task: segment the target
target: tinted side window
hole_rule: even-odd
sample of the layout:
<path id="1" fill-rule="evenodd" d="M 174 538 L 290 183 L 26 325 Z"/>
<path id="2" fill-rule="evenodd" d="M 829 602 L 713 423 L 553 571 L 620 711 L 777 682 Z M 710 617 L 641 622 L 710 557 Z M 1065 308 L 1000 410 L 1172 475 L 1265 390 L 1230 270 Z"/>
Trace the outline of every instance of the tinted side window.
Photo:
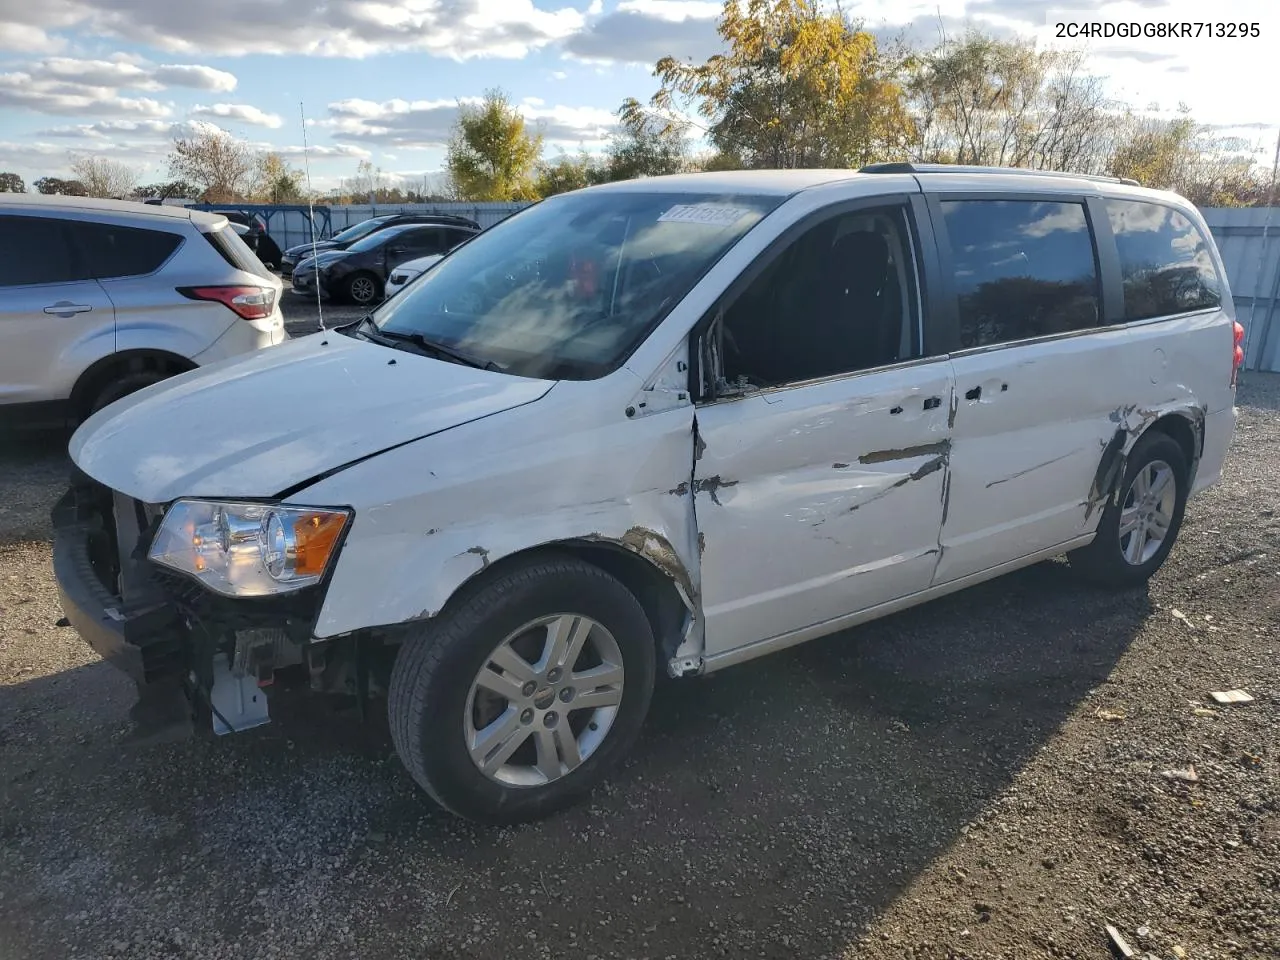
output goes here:
<path id="1" fill-rule="evenodd" d="M 1093 243 L 1083 204 L 1070 202 L 982 200 L 941 202 L 952 253 L 955 286 L 959 302 L 960 341 L 963 349 L 1073 331 L 1097 325 L 1100 315 L 1099 286 Z"/>
<path id="2" fill-rule="evenodd" d="M 235 269 L 246 271 L 265 278 L 272 278 L 272 274 L 238 235 L 228 226 L 203 234 L 205 238 L 225 262 Z"/>
<path id="3" fill-rule="evenodd" d="M 0 287 L 67 282 L 86 279 L 87 275 L 70 244 L 64 220 L 30 217 L 2 216 L 0 220 Z"/>
<path id="4" fill-rule="evenodd" d="M 182 238 L 173 233 L 101 223 L 76 221 L 68 223 L 94 277 L 106 279 L 145 275 L 154 272 L 170 257 L 182 242 Z"/>
<path id="5" fill-rule="evenodd" d="M 417 256 L 422 256 L 445 252 L 446 246 L 444 242 L 445 232 L 443 228 L 437 227 L 426 227 L 407 231 L 390 244 L 402 246 Z"/>
<path id="6" fill-rule="evenodd" d="M 917 271 L 907 212 L 901 207 L 882 207 L 836 216 L 805 231 L 776 256 L 726 310 L 723 322 L 723 377 L 729 385 L 771 386 L 848 373 L 912 359 L 920 355 Z"/>
<path id="7" fill-rule="evenodd" d="M 476 233 L 473 231 L 458 229 L 450 229 L 446 231 L 446 241 L 443 253 L 450 250 L 469 239 Z"/>
<path id="8" fill-rule="evenodd" d="M 1122 276 L 1126 320 L 1137 320 L 1215 307 L 1220 304 L 1221 288 L 1207 242 L 1193 223 L 1176 210 L 1158 204 L 1136 201 L 1107 199 L 1105 203 L 1118 250 Z"/>

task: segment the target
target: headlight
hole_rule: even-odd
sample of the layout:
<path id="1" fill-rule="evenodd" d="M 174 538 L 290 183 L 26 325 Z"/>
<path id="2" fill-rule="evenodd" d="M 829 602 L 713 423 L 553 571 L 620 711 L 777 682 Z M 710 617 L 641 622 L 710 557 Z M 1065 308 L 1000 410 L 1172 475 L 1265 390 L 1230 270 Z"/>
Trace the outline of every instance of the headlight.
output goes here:
<path id="1" fill-rule="evenodd" d="M 328 568 L 351 515 L 349 511 L 249 503 L 179 500 L 167 511 L 147 556 L 154 562 L 194 577 L 214 592 L 228 596 L 265 596 L 292 591 L 318 582 Z"/>

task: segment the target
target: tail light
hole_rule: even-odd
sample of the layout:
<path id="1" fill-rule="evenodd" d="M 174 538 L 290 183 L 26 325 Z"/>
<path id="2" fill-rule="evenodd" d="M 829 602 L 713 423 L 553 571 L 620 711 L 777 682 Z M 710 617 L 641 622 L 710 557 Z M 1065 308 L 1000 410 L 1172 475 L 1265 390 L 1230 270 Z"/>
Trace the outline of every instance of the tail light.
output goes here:
<path id="1" fill-rule="evenodd" d="M 247 285 L 220 285 L 216 286 L 183 287 L 177 291 L 188 299 L 195 300 L 221 302 L 244 320 L 264 319 L 272 314 L 275 304 L 276 292 L 275 288 Z"/>
<path id="2" fill-rule="evenodd" d="M 1231 378 L 1231 386 L 1236 386 L 1239 371 L 1243 366 L 1245 358 L 1243 344 L 1245 333 L 1244 327 L 1238 322 L 1233 322 L 1233 364 Z"/>

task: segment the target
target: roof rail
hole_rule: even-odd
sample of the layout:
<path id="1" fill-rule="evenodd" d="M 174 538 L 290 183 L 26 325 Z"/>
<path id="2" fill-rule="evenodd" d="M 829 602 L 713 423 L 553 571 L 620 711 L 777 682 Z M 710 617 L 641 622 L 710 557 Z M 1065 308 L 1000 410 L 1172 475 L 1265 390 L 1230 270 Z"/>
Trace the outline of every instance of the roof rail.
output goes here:
<path id="1" fill-rule="evenodd" d="M 1086 174 L 1001 167 L 940 164 L 930 164 L 906 162 L 882 162 L 865 165 L 857 172 L 875 174 L 920 174 L 943 173 L 980 174 L 999 174 L 1052 177 L 1124 184 L 1134 186 L 1141 186 L 1135 179 Z"/>

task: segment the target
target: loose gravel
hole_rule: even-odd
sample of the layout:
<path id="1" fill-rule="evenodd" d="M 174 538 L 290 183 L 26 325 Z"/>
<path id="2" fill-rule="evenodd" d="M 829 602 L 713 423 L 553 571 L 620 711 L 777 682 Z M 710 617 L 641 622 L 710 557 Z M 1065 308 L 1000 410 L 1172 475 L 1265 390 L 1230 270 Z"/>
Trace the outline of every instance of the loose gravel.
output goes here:
<path id="1" fill-rule="evenodd" d="M 415 788 L 392 752 L 385 724 L 308 698 L 285 698 L 272 725 L 229 738 L 136 742 L 126 716 L 132 689 L 57 621 L 61 615 L 50 573 L 47 509 L 61 492 L 67 467 L 60 438 L 9 440 L 0 450 L 0 958 L 409 958 L 584 957 L 1100 958 L 1110 955 L 1104 925 L 1113 923 L 1142 957 L 1280 957 L 1280 431 L 1280 376 L 1252 374 L 1242 385 L 1240 430 L 1222 482 L 1192 503 L 1176 550 L 1149 588 L 1115 595 L 1081 585 L 1060 562 L 1045 563 L 940 602 L 705 679 L 661 686 L 634 758 L 583 806 L 537 825 L 491 831 L 443 815 Z M 1254 703 L 1218 707 L 1210 691 L 1246 688 Z M 1195 767 L 1195 783 L 1163 774 Z M 312 322 L 295 307 L 294 332 Z"/>

